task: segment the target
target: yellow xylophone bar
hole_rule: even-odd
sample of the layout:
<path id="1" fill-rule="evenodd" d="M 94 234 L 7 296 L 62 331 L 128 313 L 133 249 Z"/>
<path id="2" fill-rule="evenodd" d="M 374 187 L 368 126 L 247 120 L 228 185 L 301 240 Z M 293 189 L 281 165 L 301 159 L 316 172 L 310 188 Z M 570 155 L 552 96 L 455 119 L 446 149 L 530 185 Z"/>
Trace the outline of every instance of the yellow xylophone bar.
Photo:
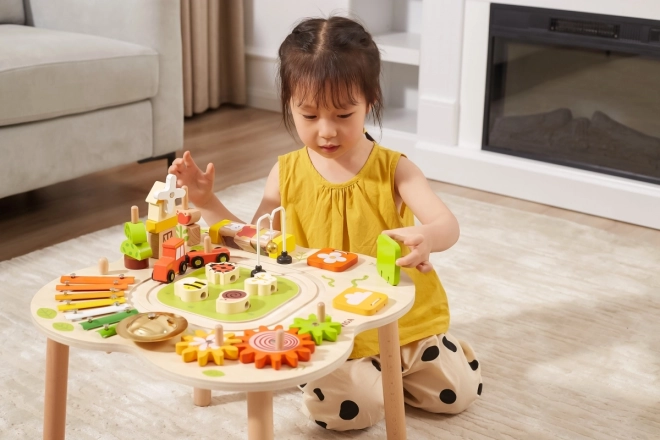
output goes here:
<path id="1" fill-rule="evenodd" d="M 79 284 L 116 284 L 123 283 L 134 284 L 136 278 L 132 276 L 75 276 L 77 275 L 70 276 L 66 276 L 62 275 L 60 279 L 60 283 Z"/>
<path id="2" fill-rule="evenodd" d="M 119 284 L 69 284 L 71 285 L 60 284 L 56 286 L 56 291 L 109 291 L 113 289 L 120 290 L 124 290 L 128 289 L 128 283 L 124 282 Z"/>
<path id="3" fill-rule="evenodd" d="M 67 300 L 83 300 L 100 299 L 122 297 L 126 296 L 124 291 L 99 291 L 97 292 L 87 292 L 71 294 L 70 293 L 58 294 L 55 295 L 55 299 L 60 301 Z"/>
<path id="4" fill-rule="evenodd" d="M 125 303 L 126 300 L 124 296 L 116 299 L 104 299 L 88 301 L 79 302 L 57 306 L 59 311 L 64 311 L 84 309 L 97 307 L 108 306 L 112 305 Z"/>

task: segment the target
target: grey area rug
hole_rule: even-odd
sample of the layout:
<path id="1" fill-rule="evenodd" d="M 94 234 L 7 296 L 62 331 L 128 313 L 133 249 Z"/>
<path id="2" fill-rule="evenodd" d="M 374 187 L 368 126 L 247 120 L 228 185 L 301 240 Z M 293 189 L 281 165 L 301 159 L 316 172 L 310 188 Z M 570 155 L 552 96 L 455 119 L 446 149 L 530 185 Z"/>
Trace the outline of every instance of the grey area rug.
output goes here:
<path id="1" fill-rule="evenodd" d="M 408 439 L 660 439 L 660 250 L 646 243 L 619 238 L 606 232 L 558 219 L 446 195 L 442 197 L 459 219 L 462 232 L 458 245 L 446 252 L 432 257 L 448 293 L 452 312 L 451 333 L 473 345 L 483 369 L 483 395 L 472 407 L 458 416 L 441 416 L 407 408 Z M 211 408 L 194 407 L 191 388 L 156 377 L 137 359 L 129 355 L 71 349 L 67 423 L 67 439 L 245 439 L 247 422 L 245 394 L 214 392 Z M 0 439 L 41 439 L 45 353 L 45 338 L 33 328 L 28 313 L 31 296 L 45 283 L 77 268 L 95 265 L 100 255 L 117 260 L 123 235 L 121 225 L 41 250 L 0 264 Z M 291 389 L 274 393 L 275 439 L 385 439 L 384 421 L 369 430 L 344 433 L 326 431 L 299 413 L 300 391 Z M 260 200 L 264 179 L 223 190 L 219 196 L 239 217 L 249 221 Z"/>

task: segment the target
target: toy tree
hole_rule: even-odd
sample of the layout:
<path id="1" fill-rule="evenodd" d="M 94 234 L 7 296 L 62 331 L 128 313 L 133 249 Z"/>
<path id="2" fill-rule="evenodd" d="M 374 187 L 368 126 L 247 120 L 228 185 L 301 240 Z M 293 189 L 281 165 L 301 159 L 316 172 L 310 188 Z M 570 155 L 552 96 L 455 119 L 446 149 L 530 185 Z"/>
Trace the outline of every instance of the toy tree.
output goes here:
<path id="1" fill-rule="evenodd" d="M 131 206 L 131 221 L 124 224 L 124 233 L 127 239 L 122 242 L 120 250 L 124 256 L 124 264 L 127 269 L 144 269 L 149 267 L 149 259 L 153 253 L 147 237 L 147 230 L 145 225 L 139 221 L 139 210 L 137 206 Z"/>

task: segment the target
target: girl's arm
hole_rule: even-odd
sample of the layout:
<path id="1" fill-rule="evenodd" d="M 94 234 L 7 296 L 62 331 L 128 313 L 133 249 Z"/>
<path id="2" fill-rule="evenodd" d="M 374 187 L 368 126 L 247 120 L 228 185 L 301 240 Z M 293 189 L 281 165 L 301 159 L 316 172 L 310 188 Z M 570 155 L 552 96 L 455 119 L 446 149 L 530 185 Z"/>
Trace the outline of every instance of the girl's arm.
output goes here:
<path id="1" fill-rule="evenodd" d="M 279 179 L 279 168 L 277 162 L 269 173 L 261 203 L 258 208 L 251 223 L 255 224 L 258 218 L 265 213 L 269 213 L 274 209 L 280 206 Z M 195 206 L 200 210 L 205 221 L 208 225 L 212 225 L 222 220 L 231 220 L 240 223 L 247 223 L 240 219 L 228 210 L 215 195 L 212 195 L 204 205 L 200 206 Z M 279 220 L 279 214 L 273 223 L 274 229 L 279 230 L 280 221 Z"/>
<path id="2" fill-rule="evenodd" d="M 263 196 L 260 204 L 253 218 L 251 223 L 256 225 L 257 220 L 263 215 L 267 213 L 271 213 L 273 209 L 278 208 L 281 204 L 281 198 L 279 188 L 279 165 L 277 162 L 271 170 L 268 176 L 265 187 Z M 280 231 L 280 213 L 278 212 L 273 220 L 273 229 Z M 262 227 L 266 224 L 262 223 Z"/>
<path id="3" fill-rule="evenodd" d="M 418 167 L 408 159 L 402 156 L 399 161 L 395 173 L 395 190 L 402 200 L 406 204 L 421 223 L 421 225 L 396 229 L 383 232 L 391 237 L 409 247 L 411 252 L 397 261 L 398 265 L 404 267 L 416 267 L 422 272 L 428 272 L 433 268 L 428 260 L 431 252 L 438 252 L 446 250 L 456 243 L 460 234 L 458 222 L 455 217 L 443 202 L 432 190 L 426 178 Z"/>

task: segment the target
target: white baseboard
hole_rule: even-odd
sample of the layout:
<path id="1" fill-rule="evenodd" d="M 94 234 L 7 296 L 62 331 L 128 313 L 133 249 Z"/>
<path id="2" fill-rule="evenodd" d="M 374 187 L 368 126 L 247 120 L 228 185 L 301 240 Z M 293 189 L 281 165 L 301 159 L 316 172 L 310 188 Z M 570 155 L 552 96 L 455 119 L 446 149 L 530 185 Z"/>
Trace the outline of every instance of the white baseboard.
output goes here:
<path id="1" fill-rule="evenodd" d="M 429 179 L 441 181 L 589 214 L 656 229 L 660 229 L 660 186 L 613 176 L 486 151 L 417 142 L 414 160 Z"/>
<path id="2" fill-rule="evenodd" d="M 247 106 L 272 111 L 281 112 L 279 95 L 271 90 L 248 88 L 247 93 Z"/>

